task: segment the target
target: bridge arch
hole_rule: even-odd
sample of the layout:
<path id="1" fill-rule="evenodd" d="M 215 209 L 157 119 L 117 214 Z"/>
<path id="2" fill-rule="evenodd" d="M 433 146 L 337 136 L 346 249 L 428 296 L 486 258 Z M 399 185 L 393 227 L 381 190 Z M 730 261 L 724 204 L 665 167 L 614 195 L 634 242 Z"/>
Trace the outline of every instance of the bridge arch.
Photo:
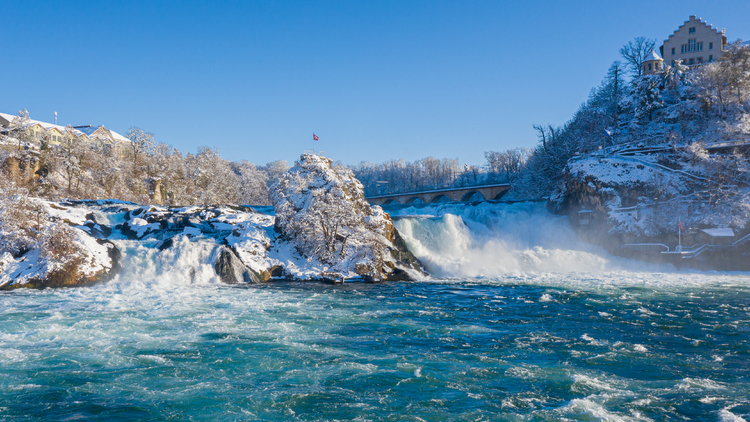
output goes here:
<path id="1" fill-rule="evenodd" d="M 431 203 L 441 203 L 452 202 L 452 200 L 449 196 L 442 194 L 438 195 L 435 195 L 430 202 Z"/>
<path id="2" fill-rule="evenodd" d="M 389 205 L 398 204 L 398 201 L 395 199 L 388 199 L 383 202 L 383 205 Z"/>
<path id="3" fill-rule="evenodd" d="M 476 190 L 471 190 L 467 192 L 466 192 L 461 199 L 462 202 L 476 202 L 485 201 L 486 199 L 482 193 L 480 191 Z M 479 198 L 476 197 L 478 196 Z"/>
<path id="4" fill-rule="evenodd" d="M 417 196 L 413 196 L 406 200 L 405 204 L 424 204 L 425 202 L 421 197 Z"/>

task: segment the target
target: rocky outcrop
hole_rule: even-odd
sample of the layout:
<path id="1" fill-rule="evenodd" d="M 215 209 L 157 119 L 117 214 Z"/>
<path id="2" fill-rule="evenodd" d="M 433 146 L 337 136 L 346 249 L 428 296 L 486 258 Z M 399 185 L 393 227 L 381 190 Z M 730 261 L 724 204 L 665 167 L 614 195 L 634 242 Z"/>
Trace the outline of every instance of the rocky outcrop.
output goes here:
<path id="1" fill-rule="evenodd" d="M 392 271 L 386 275 L 386 281 L 416 281 L 415 275 L 428 276 L 422 263 L 418 260 L 408 248 L 404 240 L 393 225 L 393 229 L 390 233 L 389 239 L 393 246 L 390 250 L 393 264 Z"/>
<path id="2" fill-rule="evenodd" d="M 297 252 L 310 261 L 318 261 L 321 272 L 315 277 L 330 279 L 334 273 L 345 279 L 358 276 L 368 280 L 406 279 L 409 270 L 421 271 L 421 267 L 402 241 L 398 241 L 396 230 L 390 217 L 378 206 L 372 206 L 365 200 L 362 185 L 350 170 L 341 166 L 334 166 L 331 159 L 311 154 L 303 154 L 300 159 L 279 181 L 272 189 L 271 195 L 276 217 L 274 227 L 281 240 L 293 245 Z M 396 268 L 400 269 L 394 274 Z"/>
<path id="3" fill-rule="evenodd" d="M 83 287 L 105 282 L 111 280 L 120 270 L 121 252 L 114 244 L 106 240 L 97 239 L 95 243 L 106 249 L 106 257 L 95 256 L 102 253 L 102 248 L 93 248 L 79 245 L 84 252 L 84 258 L 70 261 L 61 266 L 57 266 L 39 256 L 39 250 L 33 250 L 13 261 L 8 257 L 3 257 L 0 278 L 0 290 L 12 290 L 20 288 L 41 289 L 48 288 Z"/>
<path id="4" fill-rule="evenodd" d="M 551 199 L 550 204 L 554 212 L 568 216 L 572 225 L 583 240 L 603 246 L 613 255 L 653 262 L 669 262 L 679 267 L 684 266 L 701 269 L 732 270 L 750 270 L 746 255 L 750 255 L 750 243 L 732 244 L 750 231 L 747 224 L 750 208 L 743 196 L 731 190 L 718 190 L 707 176 L 708 169 L 692 164 L 681 157 L 655 155 L 634 157 L 614 156 L 571 160 L 564 176 L 562 187 Z M 712 245 L 712 240 L 701 229 L 731 228 L 736 236 L 723 246 Z M 699 249 L 703 245 L 707 246 L 694 256 L 690 251 Z M 675 253 L 681 243 L 685 254 Z"/>
<path id="5" fill-rule="evenodd" d="M 15 155 L 11 155 L 5 158 L 0 168 L 5 177 L 16 182 L 19 186 L 24 186 L 28 185 L 39 178 L 39 174 L 42 170 L 40 166 L 40 161 L 37 155 L 28 153 L 29 154 Z"/>

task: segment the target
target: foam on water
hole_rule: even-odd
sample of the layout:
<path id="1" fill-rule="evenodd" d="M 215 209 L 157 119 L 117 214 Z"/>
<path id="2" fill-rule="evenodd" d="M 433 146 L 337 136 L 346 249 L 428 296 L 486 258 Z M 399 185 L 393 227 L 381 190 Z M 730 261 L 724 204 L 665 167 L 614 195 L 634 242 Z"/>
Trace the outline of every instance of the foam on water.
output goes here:
<path id="1" fill-rule="evenodd" d="M 198 240 L 192 240 L 186 236 L 175 236 L 172 246 L 161 251 L 155 247 L 155 240 L 146 245 L 138 241 L 120 240 L 114 241 L 122 253 L 122 271 L 118 274 L 113 282 L 128 285 L 148 285 L 153 287 L 160 285 L 210 284 L 220 282 L 213 267 L 216 256 L 218 246 L 214 240 L 209 238 L 202 238 Z"/>

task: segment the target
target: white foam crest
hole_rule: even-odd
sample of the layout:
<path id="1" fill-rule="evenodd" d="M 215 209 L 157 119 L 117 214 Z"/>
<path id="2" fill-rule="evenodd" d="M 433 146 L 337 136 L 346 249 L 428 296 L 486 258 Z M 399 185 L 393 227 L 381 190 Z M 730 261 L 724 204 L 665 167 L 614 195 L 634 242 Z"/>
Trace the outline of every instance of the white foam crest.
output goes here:
<path id="1" fill-rule="evenodd" d="M 680 390 L 717 390 L 726 388 L 720 383 L 706 378 L 685 378 L 676 386 Z"/>
<path id="2" fill-rule="evenodd" d="M 566 415 L 574 415 L 578 416 L 585 415 L 589 415 L 599 421 L 606 422 L 620 422 L 629 421 L 650 420 L 642 417 L 632 417 L 607 410 L 603 405 L 598 403 L 591 398 L 585 398 L 583 399 L 574 399 L 566 406 L 560 409 L 560 412 Z"/>
<path id="3" fill-rule="evenodd" d="M 743 418 L 730 412 L 730 411 L 726 409 L 722 409 L 719 413 L 719 417 L 721 422 L 745 422 L 747 421 Z"/>

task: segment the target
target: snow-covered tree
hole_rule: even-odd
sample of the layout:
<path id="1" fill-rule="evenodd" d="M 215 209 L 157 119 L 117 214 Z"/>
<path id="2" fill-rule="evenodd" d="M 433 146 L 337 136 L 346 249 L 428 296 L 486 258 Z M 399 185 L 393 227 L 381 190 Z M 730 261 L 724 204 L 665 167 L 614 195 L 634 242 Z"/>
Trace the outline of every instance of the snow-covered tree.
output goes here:
<path id="1" fill-rule="evenodd" d="M 631 41 L 630 41 L 620 49 L 620 53 L 627 63 L 630 70 L 634 77 L 638 77 L 642 76 L 643 68 L 643 64 L 647 59 L 649 55 L 653 50 L 656 43 L 656 39 L 648 39 L 644 37 L 638 37 Z"/>
<path id="2" fill-rule="evenodd" d="M 29 122 L 30 120 L 28 111 L 25 109 L 20 110 L 10 123 L 9 128 L 9 133 L 17 139 L 18 147 L 19 152 L 23 149 L 23 144 L 32 141 L 32 135 L 29 129 Z"/>
<path id="3" fill-rule="evenodd" d="M 140 158 L 154 146 L 154 135 L 146 132 L 140 128 L 136 127 L 132 127 L 127 133 L 126 136 L 130 141 L 130 146 L 133 163 L 136 166 L 140 164 Z"/>
<path id="4" fill-rule="evenodd" d="M 390 269 L 386 264 L 392 245 L 390 241 L 393 231 L 393 224 L 380 207 L 370 205 L 365 199 L 362 185 L 351 170 L 342 166 L 333 166 L 331 159 L 306 153 L 272 188 L 271 196 L 276 216 L 276 227 L 283 237 L 295 245 L 300 254 L 331 266 L 331 270 L 345 273 L 354 272 L 381 280 Z"/>
<path id="5" fill-rule="evenodd" d="M 46 219 L 42 213 L 40 204 L 28 196 L 28 190 L 17 186 L 12 182 L 5 180 L 0 180 L 0 254 L 7 252 L 17 257 L 34 247 L 38 242 Z"/>

